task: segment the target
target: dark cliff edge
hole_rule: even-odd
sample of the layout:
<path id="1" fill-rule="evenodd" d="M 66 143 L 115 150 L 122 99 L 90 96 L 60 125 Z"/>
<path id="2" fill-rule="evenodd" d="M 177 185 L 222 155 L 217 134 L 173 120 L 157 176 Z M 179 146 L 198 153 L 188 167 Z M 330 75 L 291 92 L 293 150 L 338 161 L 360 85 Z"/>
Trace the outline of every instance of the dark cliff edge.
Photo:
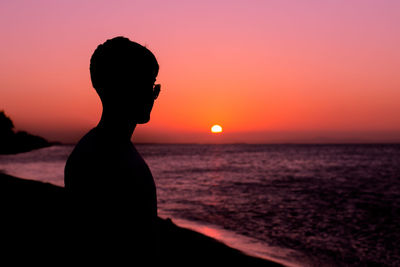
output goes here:
<path id="1" fill-rule="evenodd" d="M 14 125 L 12 121 L 4 112 L 5 111 L 0 111 L 0 154 L 13 154 L 31 151 L 32 150 L 41 148 L 48 147 L 55 144 L 59 144 L 59 142 L 48 142 L 45 138 L 38 136 L 30 134 L 24 131 L 14 131 Z"/>
<path id="2" fill-rule="evenodd" d="M 63 187 L 56 186 L 51 184 L 17 178 L 0 172 L 0 203 L 2 240 L 2 255 L 15 263 L 22 262 L 39 263 L 51 263 L 57 265 L 65 263 L 77 264 L 88 263 L 104 263 L 111 260 L 118 262 L 118 258 L 111 255 L 104 256 L 118 244 L 103 243 L 101 251 L 90 251 L 94 247 L 99 247 L 97 243 L 101 238 L 92 239 L 85 238 L 86 231 L 77 232 L 73 227 L 72 221 L 80 223 L 82 219 L 70 209 L 70 197 Z M 173 264 L 179 266 L 217 265 L 227 266 L 231 265 L 238 266 L 283 266 L 277 263 L 247 255 L 216 240 L 191 230 L 179 227 L 169 219 L 158 218 L 159 240 L 158 253 L 153 255 L 149 261 L 157 264 Z M 101 236 L 113 231 L 112 228 L 103 227 L 96 235 Z M 141 258 L 135 254 L 135 250 L 131 250 L 129 259 L 133 260 Z M 76 251 L 73 244 L 79 244 L 81 251 Z"/>

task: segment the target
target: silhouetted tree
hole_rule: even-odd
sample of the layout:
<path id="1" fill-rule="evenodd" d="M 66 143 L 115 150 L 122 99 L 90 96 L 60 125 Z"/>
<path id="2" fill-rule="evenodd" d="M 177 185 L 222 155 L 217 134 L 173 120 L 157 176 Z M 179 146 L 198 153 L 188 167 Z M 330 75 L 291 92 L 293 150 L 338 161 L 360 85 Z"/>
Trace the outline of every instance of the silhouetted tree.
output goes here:
<path id="1" fill-rule="evenodd" d="M 14 133 L 13 131 L 14 125 L 11 119 L 7 116 L 6 115 L 3 110 L 1 111 L 0 112 L 0 135 L 1 137 L 5 136 L 9 136 L 13 134 Z"/>
<path id="2" fill-rule="evenodd" d="M 35 149 L 49 146 L 51 145 L 48 141 L 43 138 L 38 136 L 32 135 L 24 131 L 14 132 L 14 125 L 11 119 L 6 115 L 4 111 L 0 111 L 0 154 L 7 154 L 25 152 Z"/>

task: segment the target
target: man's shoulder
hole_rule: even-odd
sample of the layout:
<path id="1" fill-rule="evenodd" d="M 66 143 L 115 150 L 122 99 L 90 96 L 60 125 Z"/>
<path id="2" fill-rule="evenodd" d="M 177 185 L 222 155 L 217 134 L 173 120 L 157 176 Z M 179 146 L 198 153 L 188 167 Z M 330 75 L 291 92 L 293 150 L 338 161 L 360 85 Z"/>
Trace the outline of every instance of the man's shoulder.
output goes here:
<path id="1" fill-rule="evenodd" d="M 89 179 L 96 170 L 96 166 L 102 166 L 102 157 L 99 153 L 99 142 L 93 128 L 81 138 L 81 139 L 75 146 L 68 158 L 65 165 L 64 170 L 64 180 L 66 188 L 71 188 L 76 186 L 76 183 L 80 183 L 87 179 Z"/>
<path id="2" fill-rule="evenodd" d="M 98 155 L 101 150 L 101 143 L 98 136 L 96 134 L 95 129 L 92 129 L 82 137 L 78 143 L 77 143 L 69 157 L 69 160 L 74 159 L 78 159 L 83 157 L 92 156 Z"/>

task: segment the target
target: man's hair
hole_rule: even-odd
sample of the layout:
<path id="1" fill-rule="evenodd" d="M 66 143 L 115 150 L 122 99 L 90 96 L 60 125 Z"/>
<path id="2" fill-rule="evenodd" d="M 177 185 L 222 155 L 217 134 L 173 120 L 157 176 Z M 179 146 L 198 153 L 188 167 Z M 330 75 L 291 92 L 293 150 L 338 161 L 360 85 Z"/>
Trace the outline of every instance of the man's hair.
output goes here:
<path id="1" fill-rule="evenodd" d="M 90 72 L 92 84 L 101 98 L 104 94 L 104 90 L 109 90 L 114 87 L 118 88 L 124 85 L 128 82 L 133 80 L 148 79 L 154 78 L 158 75 L 159 66 L 155 57 L 152 52 L 145 47 L 124 37 L 120 36 L 108 40 L 97 47 L 92 56 L 90 62 Z"/>

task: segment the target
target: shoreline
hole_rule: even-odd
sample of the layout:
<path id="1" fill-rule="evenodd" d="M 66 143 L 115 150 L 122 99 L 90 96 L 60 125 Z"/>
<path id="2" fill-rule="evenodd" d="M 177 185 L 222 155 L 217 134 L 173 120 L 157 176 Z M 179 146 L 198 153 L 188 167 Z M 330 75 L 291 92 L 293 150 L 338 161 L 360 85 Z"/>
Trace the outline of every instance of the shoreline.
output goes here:
<path id="1" fill-rule="evenodd" d="M 71 218 L 66 218 L 68 207 L 67 193 L 64 188 L 53 184 L 20 178 L 0 172 L 0 196 L 4 204 L 4 218 L 10 218 L 3 223 L 8 227 L 10 236 L 5 240 L 12 241 L 16 235 L 20 237 L 19 242 L 24 240 L 29 242 L 33 240 L 50 239 L 48 250 L 52 252 L 59 244 L 59 248 L 68 249 L 64 239 L 69 237 L 61 230 L 66 228 L 65 222 Z M 195 223 L 188 223 L 186 227 L 179 226 L 185 222 L 179 219 L 165 219 L 159 216 L 159 221 L 161 244 L 160 253 L 162 259 L 167 258 L 167 262 L 178 264 L 185 264 L 194 260 L 207 264 L 217 262 L 223 264 L 242 264 L 246 266 L 299 266 L 290 264 L 281 259 L 261 257 L 257 255 L 250 255 L 239 249 L 232 247 L 217 239 L 196 230 Z M 37 257 L 43 256 L 40 252 L 43 248 L 29 247 L 29 250 L 23 246 L 18 248 Z M 60 252 L 56 250 L 52 256 L 57 257 Z"/>
<path id="2" fill-rule="evenodd" d="M 289 255 L 296 252 L 295 251 L 278 247 L 274 247 L 255 239 L 242 235 L 236 233 L 232 231 L 224 229 L 216 225 L 206 223 L 202 222 L 192 221 L 176 217 L 172 215 L 163 214 L 158 216 L 163 219 L 171 219 L 173 223 L 182 228 L 189 229 L 216 240 L 224 244 L 229 247 L 236 249 L 248 256 L 259 258 L 264 260 L 276 262 L 285 266 L 292 267 L 297 267 L 302 266 L 301 264 L 291 261 Z"/>

